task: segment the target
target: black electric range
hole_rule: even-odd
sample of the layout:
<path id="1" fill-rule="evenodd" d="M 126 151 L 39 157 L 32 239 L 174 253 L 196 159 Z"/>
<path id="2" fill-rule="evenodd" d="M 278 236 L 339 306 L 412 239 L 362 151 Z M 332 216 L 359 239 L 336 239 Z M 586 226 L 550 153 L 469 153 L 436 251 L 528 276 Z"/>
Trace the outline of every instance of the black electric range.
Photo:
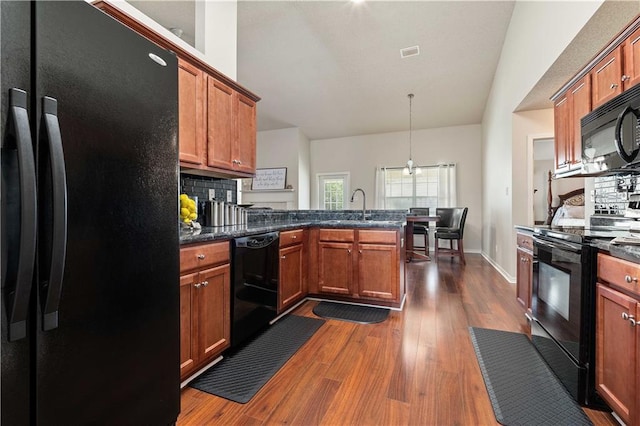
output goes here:
<path id="1" fill-rule="evenodd" d="M 580 244 L 589 242 L 596 239 L 612 239 L 621 236 L 629 236 L 628 229 L 610 226 L 586 227 L 563 227 L 542 225 L 534 227 L 534 234 L 543 236 L 552 239 L 556 239 Z"/>

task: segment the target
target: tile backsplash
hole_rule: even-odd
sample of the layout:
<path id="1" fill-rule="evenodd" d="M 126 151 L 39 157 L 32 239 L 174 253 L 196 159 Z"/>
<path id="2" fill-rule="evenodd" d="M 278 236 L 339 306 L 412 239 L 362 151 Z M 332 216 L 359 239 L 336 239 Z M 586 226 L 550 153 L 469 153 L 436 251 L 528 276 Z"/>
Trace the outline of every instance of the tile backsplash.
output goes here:
<path id="1" fill-rule="evenodd" d="M 232 203 L 237 203 L 237 183 L 235 180 L 227 179 L 223 179 L 203 176 L 191 175 L 180 173 L 180 193 L 185 193 L 192 197 L 197 196 L 199 201 L 205 201 L 209 199 L 209 189 L 215 190 L 215 199 L 218 200 L 227 201 L 227 191 L 231 191 L 232 197 Z"/>
<path id="2" fill-rule="evenodd" d="M 640 176 L 632 175 L 624 176 L 609 176 L 595 177 L 594 182 L 593 198 L 594 206 L 594 213 L 597 215 L 624 215 L 629 199 L 640 197 Z"/>

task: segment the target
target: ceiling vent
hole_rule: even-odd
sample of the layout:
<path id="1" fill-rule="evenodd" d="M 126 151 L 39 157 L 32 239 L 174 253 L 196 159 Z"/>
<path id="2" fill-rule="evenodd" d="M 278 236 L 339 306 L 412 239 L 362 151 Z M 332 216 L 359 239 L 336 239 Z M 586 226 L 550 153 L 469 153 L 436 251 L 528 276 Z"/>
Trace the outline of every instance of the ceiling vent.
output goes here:
<path id="1" fill-rule="evenodd" d="M 405 58 L 419 55 L 420 51 L 419 50 L 419 46 L 414 46 L 401 49 L 400 52 L 401 58 Z"/>

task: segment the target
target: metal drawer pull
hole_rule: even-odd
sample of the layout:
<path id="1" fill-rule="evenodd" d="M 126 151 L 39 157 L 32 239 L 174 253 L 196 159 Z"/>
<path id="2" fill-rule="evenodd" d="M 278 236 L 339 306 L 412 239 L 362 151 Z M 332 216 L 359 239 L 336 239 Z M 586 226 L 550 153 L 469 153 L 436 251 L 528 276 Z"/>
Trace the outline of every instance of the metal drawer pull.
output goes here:
<path id="1" fill-rule="evenodd" d="M 625 82 L 623 81 L 626 81 L 630 79 L 630 76 L 626 75 L 622 75 L 621 80 L 621 81 Z"/>
<path id="2" fill-rule="evenodd" d="M 625 321 L 629 319 L 629 315 L 625 312 L 622 312 L 621 316 L 624 321 L 625 319 Z"/>
<path id="3" fill-rule="evenodd" d="M 197 258 L 201 260 L 205 259 L 205 255 L 203 254 L 199 254 L 198 253 Z"/>
<path id="4" fill-rule="evenodd" d="M 626 275 L 625 277 L 625 281 L 628 283 L 633 283 L 631 282 L 637 283 L 638 280 L 637 277 L 631 277 L 630 275 Z"/>
<path id="5" fill-rule="evenodd" d="M 612 89 L 616 89 L 618 86 L 618 84 L 614 83 L 612 83 L 610 87 Z"/>

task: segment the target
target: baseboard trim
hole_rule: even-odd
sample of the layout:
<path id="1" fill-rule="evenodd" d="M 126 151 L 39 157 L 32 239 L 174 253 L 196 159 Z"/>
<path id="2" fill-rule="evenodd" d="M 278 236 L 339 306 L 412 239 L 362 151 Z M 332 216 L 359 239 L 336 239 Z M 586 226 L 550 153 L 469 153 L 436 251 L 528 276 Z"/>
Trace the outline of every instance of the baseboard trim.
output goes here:
<path id="1" fill-rule="evenodd" d="M 484 259 L 489 263 L 504 277 L 506 281 L 512 284 L 516 284 L 516 278 L 512 276 L 511 276 L 501 267 L 494 261 L 490 258 L 483 252 L 481 254 Z"/>

